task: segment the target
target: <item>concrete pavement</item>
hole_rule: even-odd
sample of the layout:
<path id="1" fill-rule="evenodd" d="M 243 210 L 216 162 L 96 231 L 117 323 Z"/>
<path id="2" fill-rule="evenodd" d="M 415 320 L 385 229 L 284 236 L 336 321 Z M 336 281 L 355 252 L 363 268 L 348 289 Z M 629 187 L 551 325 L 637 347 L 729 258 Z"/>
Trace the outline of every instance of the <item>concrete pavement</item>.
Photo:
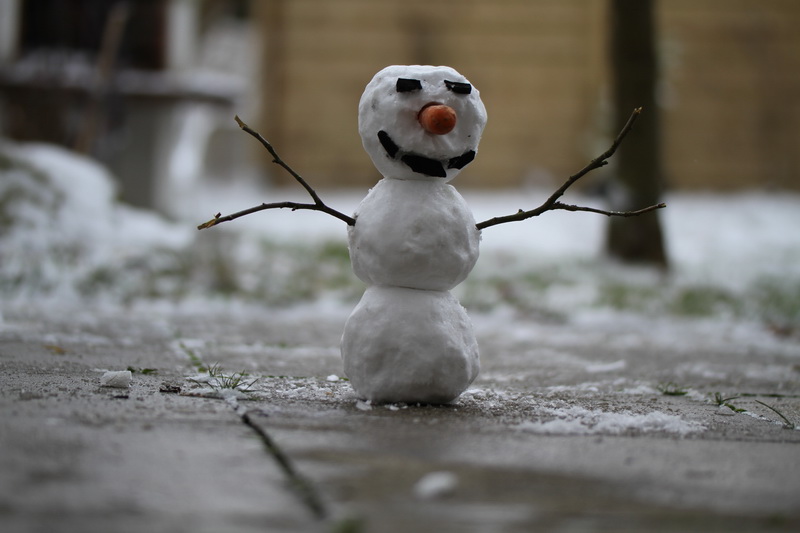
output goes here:
<path id="1" fill-rule="evenodd" d="M 694 351 L 634 341 L 641 332 L 618 330 L 612 334 L 629 336 L 625 346 L 570 338 L 570 330 L 589 336 L 608 334 L 609 327 L 498 322 L 492 317 L 473 316 L 482 350 L 483 374 L 455 404 L 445 406 L 373 405 L 357 400 L 342 375 L 337 346 L 346 313 L 324 308 L 300 310 L 131 308 L 49 310 L 18 307 L 3 309 L 0 338 L 0 530 L 5 532 L 260 531 L 398 532 L 414 531 L 796 531 L 800 526 L 800 431 L 783 428 L 781 417 L 758 401 L 772 406 L 791 421 L 800 422 L 800 373 L 792 339 L 781 340 L 756 354 L 709 343 Z M 209 385 L 185 379 L 199 373 L 198 362 L 219 364 L 218 372 L 229 377 L 242 370 L 259 378 L 250 391 L 228 401 L 209 397 Z M 101 387 L 103 371 L 133 369 L 130 388 Z M 738 411 L 716 406 L 714 392 Z M 524 325 L 537 340 L 512 334 Z"/>

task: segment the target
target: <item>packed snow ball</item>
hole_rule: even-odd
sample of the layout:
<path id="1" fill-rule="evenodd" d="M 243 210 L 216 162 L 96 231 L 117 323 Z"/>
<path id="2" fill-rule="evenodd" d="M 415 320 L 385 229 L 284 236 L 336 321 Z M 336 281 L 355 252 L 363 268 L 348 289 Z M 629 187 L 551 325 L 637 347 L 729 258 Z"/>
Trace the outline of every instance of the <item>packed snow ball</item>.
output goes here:
<path id="1" fill-rule="evenodd" d="M 354 272 L 364 283 L 430 290 L 449 290 L 465 280 L 478 259 L 480 235 L 471 212 L 465 201 L 453 187 L 445 183 L 385 179 L 380 181 L 362 202 L 355 213 L 357 223 L 348 230 L 350 256 Z"/>
<path id="2" fill-rule="evenodd" d="M 391 287 L 369 287 L 347 322 L 342 341 L 345 371 L 358 396 L 379 403 L 405 402 L 410 403 L 447 403 L 456 399 L 476 378 L 480 368 L 478 347 L 469 317 L 456 298 L 446 291 L 429 291 Z"/>

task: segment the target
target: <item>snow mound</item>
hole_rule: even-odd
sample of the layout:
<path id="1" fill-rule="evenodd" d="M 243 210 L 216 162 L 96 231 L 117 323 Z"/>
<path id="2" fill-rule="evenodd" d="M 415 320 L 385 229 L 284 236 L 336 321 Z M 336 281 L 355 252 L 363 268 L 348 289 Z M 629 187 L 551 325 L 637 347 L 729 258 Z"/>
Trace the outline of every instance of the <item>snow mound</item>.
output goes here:
<path id="1" fill-rule="evenodd" d="M 0 281 L 0 295 L 24 298 L 46 294 L 63 296 L 90 291 L 93 283 L 109 276 L 125 276 L 127 267 L 146 264 L 150 267 L 163 257 L 152 250 L 173 250 L 187 246 L 192 239 L 189 230 L 168 223 L 154 214 L 119 204 L 115 200 L 116 188 L 108 171 L 93 160 L 54 146 L 42 144 L 15 144 L 4 142 L 0 144 Z"/>

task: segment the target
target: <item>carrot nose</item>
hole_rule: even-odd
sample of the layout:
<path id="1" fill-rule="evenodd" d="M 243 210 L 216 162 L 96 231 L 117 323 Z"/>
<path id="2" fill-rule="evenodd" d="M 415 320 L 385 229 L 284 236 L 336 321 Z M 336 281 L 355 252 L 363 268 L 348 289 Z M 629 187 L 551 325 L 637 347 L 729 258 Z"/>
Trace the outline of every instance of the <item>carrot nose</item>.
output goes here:
<path id="1" fill-rule="evenodd" d="M 453 130 L 457 121 L 457 116 L 455 110 L 447 105 L 446 104 L 429 104 L 422 108 L 418 115 L 418 119 L 423 128 L 428 132 L 433 134 L 442 135 L 446 134 Z"/>

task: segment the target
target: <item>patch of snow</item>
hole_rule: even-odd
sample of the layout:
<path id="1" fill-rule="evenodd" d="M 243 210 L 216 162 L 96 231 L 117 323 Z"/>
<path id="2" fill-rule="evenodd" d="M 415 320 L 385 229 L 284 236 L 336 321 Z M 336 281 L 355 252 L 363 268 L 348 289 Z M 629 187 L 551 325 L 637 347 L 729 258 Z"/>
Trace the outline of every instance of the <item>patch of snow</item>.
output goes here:
<path id="1" fill-rule="evenodd" d="M 640 383 L 631 387 L 625 388 L 620 391 L 623 394 L 637 395 L 641 396 L 648 395 L 661 394 L 661 392 L 651 385 Z"/>
<path id="2" fill-rule="evenodd" d="M 428 473 L 418 480 L 413 489 L 414 496 L 418 499 L 425 500 L 437 499 L 451 494 L 456 490 L 459 481 L 457 476 L 453 473 L 448 471 L 437 471 Z"/>
<path id="3" fill-rule="evenodd" d="M 357 400 L 355 405 L 357 409 L 363 411 L 367 411 L 372 410 L 373 406 L 372 407 L 372 402 L 369 400 Z"/>
<path id="4" fill-rule="evenodd" d="M 542 434 L 577 435 L 608 434 L 613 435 L 625 433 L 630 431 L 649 432 L 664 432 L 682 436 L 705 430 L 704 426 L 697 422 L 685 420 L 676 415 L 672 415 L 657 411 L 653 411 L 646 414 L 638 414 L 627 411 L 619 412 L 609 412 L 597 410 L 591 410 L 578 406 L 560 409 L 545 408 L 540 411 L 546 416 L 554 417 L 553 419 L 541 421 L 527 421 L 520 423 L 517 427 L 523 431 Z"/>
<path id="5" fill-rule="evenodd" d="M 583 392 L 599 392 L 600 388 L 598 383 L 590 382 L 585 383 L 580 383 L 573 385 L 563 385 L 551 386 L 546 388 L 547 393 L 551 395 L 567 392 L 574 392 L 578 391 Z"/>
<path id="6" fill-rule="evenodd" d="M 100 385 L 103 387 L 118 388 L 122 388 L 126 389 L 130 387 L 132 375 L 131 371 L 126 370 L 124 371 L 108 371 L 103 374 L 100 379 Z"/>
<path id="7" fill-rule="evenodd" d="M 626 360 L 619 360 L 614 362 L 604 363 L 596 363 L 590 364 L 586 366 L 586 371 L 590 373 L 602 373 L 619 371 L 624 369 L 627 365 Z"/>
<path id="8" fill-rule="evenodd" d="M 105 169 L 92 160 L 54 146 L 41 144 L 16 144 L 4 142 L 0 144 L 0 157 L 5 163 L 0 169 L 0 218 L 5 220 L 0 238 L 0 290 L 23 299 L 48 294 L 56 299 L 73 298 L 80 295 L 82 288 L 96 276 L 112 274 L 114 269 L 121 271 L 126 265 L 141 261 L 158 261 L 155 250 L 185 247 L 190 241 L 189 229 L 168 223 L 152 213 L 114 203 L 115 189 L 113 179 Z"/>

